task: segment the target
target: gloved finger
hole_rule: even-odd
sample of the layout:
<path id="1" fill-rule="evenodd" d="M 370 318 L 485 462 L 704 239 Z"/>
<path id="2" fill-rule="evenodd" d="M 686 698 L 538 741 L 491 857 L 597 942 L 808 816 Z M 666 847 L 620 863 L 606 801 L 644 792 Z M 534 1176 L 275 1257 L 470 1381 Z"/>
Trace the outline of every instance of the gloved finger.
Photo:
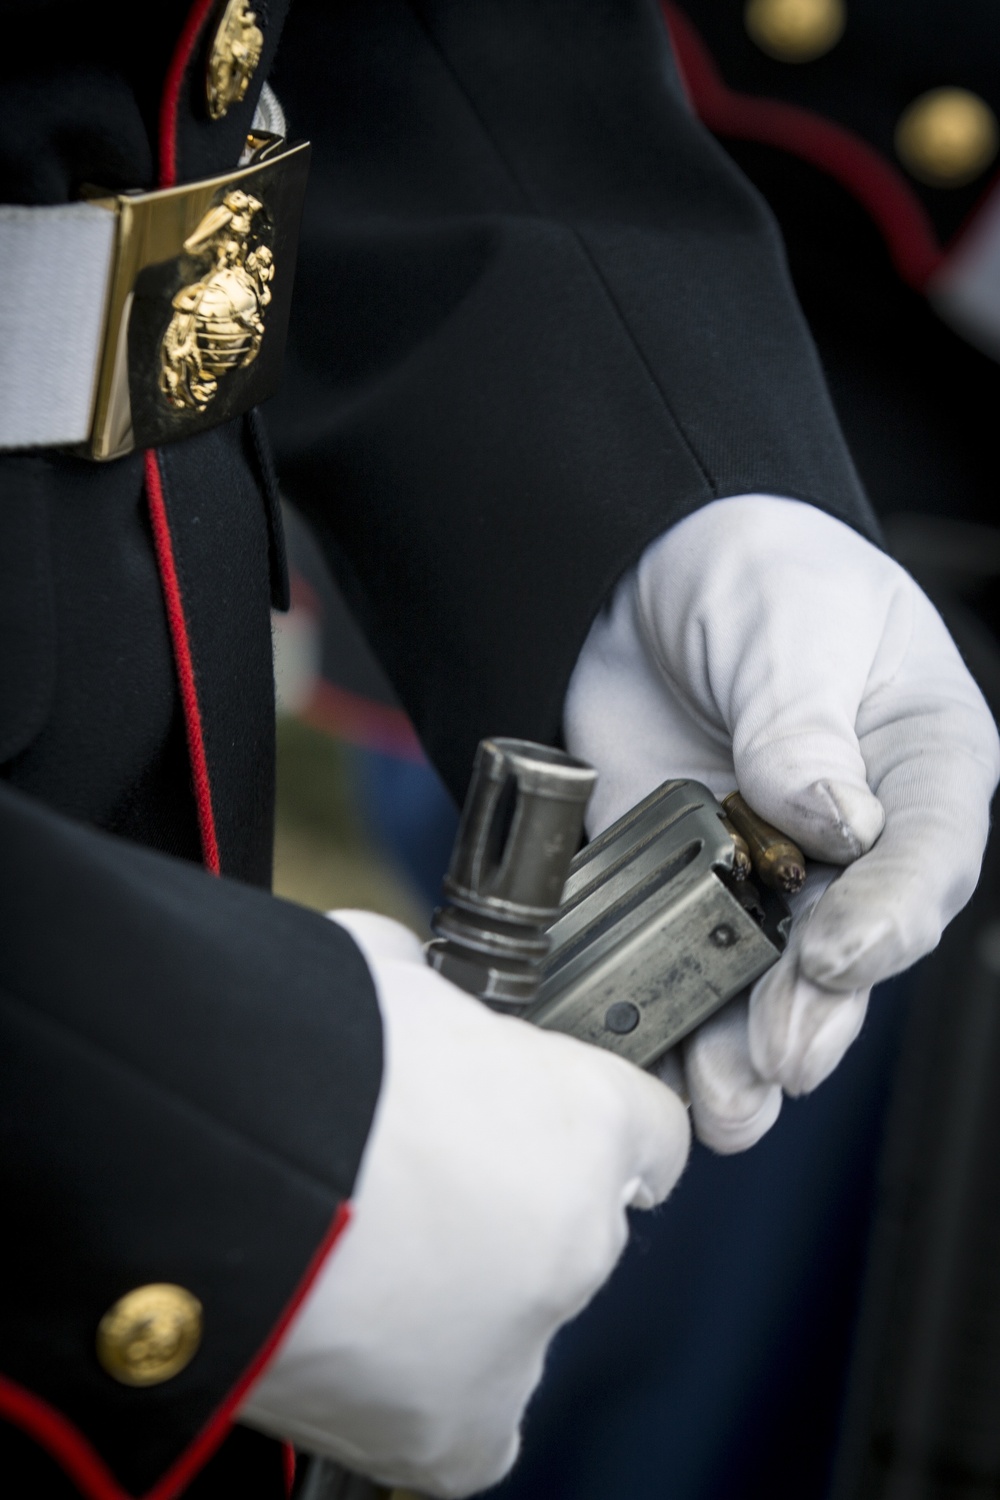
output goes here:
<path id="1" fill-rule="evenodd" d="M 621 1198 L 622 1206 L 647 1209 L 664 1201 L 677 1183 L 686 1162 L 690 1146 L 690 1127 L 685 1106 L 677 1094 L 652 1075 L 613 1055 L 579 1042 L 586 1064 L 602 1075 L 604 1083 L 613 1087 L 618 1097 L 618 1108 L 626 1123 L 626 1129 L 620 1133 L 623 1154 L 621 1168 L 624 1185 Z"/>
<path id="2" fill-rule="evenodd" d="M 736 999 L 712 1017 L 681 1045 L 695 1131 L 701 1141 L 723 1155 L 735 1153 L 754 1145 L 775 1123 L 781 1108 L 781 1087 L 760 1077 L 750 1056 L 747 999 Z"/>
<path id="3" fill-rule="evenodd" d="M 777 964 L 758 980 L 751 993 L 749 1008 L 749 1047 L 752 1064 L 761 1078 L 781 1085 L 787 1094 L 796 1095 L 811 1091 L 834 1069 L 859 1032 L 866 1012 L 868 991 L 833 991 L 811 982 L 801 973 L 800 949 L 819 900 L 834 881 L 844 877 L 831 866 L 814 864 L 809 869 L 805 887 L 789 901 L 794 919 L 788 947 Z"/>
<path id="4" fill-rule="evenodd" d="M 946 841 L 929 838 L 924 830 L 891 819 L 878 846 L 845 872 L 820 901 L 803 936 L 799 960 L 802 976 L 831 990 L 850 991 L 865 988 L 906 969 L 937 945 L 945 925 L 969 898 L 976 884 L 985 836 L 971 830 L 963 850 L 949 852 Z"/>
<path id="5" fill-rule="evenodd" d="M 869 990 L 862 989 L 845 993 L 814 984 L 800 973 L 796 951 L 789 952 L 755 984 L 750 998 L 748 1036 L 751 1063 L 760 1077 L 780 1085 L 786 1094 L 797 1096 L 812 1091 L 835 1069 L 862 1028 L 867 1009 Z"/>
<path id="6" fill-rule="evenodd" d="M 904 968 L 935 946 L 945 925 L 968 900 L 977 881 L 989 825 L 989 803 L 1000 765 L 996 728 L 983 699 L 930 602 L 918 594 L 914 609 L 913 658 L 861 706 L 858 726 L 870 776 L 886 812 L 886 827 L 876 846 L 841 877 L 816 908 L 803 939 L 801 966 L 806 977 L 834 989 L 866 987 Z"/>
<path id="7" fill-rule="evenodd" d="M 350 933 L 370 965 L 377 961 L 391 960 L 421 962 L 423 958 L 423 946 L 419 938 L 405 925 L 382 914 L 366 910 L 345 908 L 326 912 L 327 918 L 338 923 Z"/>
<path id="8" fill-rule="evenodd" d="M 663 1055 L 650 1070 L 657 1079 L 670 1089 L 687 1105 L 690 1101 L 680 1048 L 675 1046 Z"/>

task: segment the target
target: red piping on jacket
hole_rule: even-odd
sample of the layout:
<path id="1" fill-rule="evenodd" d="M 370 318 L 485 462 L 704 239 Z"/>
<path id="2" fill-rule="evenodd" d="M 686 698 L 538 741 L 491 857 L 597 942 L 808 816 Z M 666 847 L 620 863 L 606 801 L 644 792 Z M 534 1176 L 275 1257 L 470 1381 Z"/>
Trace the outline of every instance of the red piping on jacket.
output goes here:
<path id="1" fill-rule="evenodd" d="M 778 147 L 824 171 L 848 191 L 873 219 L 903 280 L 919 291 L 944 260 L 944 252 L 926 212 L 904 177 L 864 140 L 845 128 L 807 110 L 778 101 L 735 92 L 725 84 L 700 34 L 676 4 L 662 0 L 662 7 L 682 77 L 696 114 L 714 134 Z"/>
<path id="2" fill-rule="evenodd" d="M 63 1415 L 37 1395 L 0 1374 L 0 1413 L 45 1448 L 88 1500 L 136 1500 L 120 1484 L 86 1437 Z M 182 1455 L 140 1500 L 173 1500 L 214 1453 L 228 1433 L 238 1406 L 266 1363 L 306 1295 L 332 1247 L 351 1219 L 350 1202 L 341 1203 L 330 1227 L 276 1325 L 234 1387 Z"/>
<path id="3" fill-rule="evenodd" d="M 159 119 L 159 184 L 162 189 L 176 185 L 177 117 L 180 93 L 192 56 L 207 18 L 214 7 L 216 0 L 197 0 L 189 12 L 167 71 L 161 101 Z"/>
<path id="4" fill-rule="evenodd" d="M 221 866 L 215 823 L 209 774 L 192 655 L 167 514 L 157 453 L 147 449 L 145 456 L 146 486 L 154 543 L 177 672 L 185 724 L 204 865 L 211 873 L 219 874 Z"/>
<path id="5" fill-rule="evenodd" d="M 178 578 L 159 465 L 155 449 L 145 453 L 146 487 L 155 547 L 181 695 L 204 866 L 212 873 L 219 874 L 221 867 L 210 779 L 187 624 Z M 165 78 L 159 117 L 159 180 L 161 188 L 174 186 L 177 178 L 177 121 L 180 93 L 198 41 L 216 0 L 196 0 L 187 16 Z"/>

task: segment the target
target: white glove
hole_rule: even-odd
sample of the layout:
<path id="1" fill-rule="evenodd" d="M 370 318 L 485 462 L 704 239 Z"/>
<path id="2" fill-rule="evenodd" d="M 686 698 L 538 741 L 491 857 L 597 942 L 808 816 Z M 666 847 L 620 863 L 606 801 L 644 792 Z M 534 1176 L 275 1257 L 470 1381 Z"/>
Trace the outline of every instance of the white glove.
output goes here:
<path id="1" fill-rule="evenodd" d="M 557 1328 L 581 1309 L 613 1269 L 627 1238 L 626 1206 L 649 1207 L 666 1197 L 682 1171 L 690 1142 L 686 1112 L 674 1094 L 627 1063 L 579 1042 L 495 1015 L 425 965 L 420 944 L 404 927 L 369 912 L 334 913 L 359 943 L 375 979 L 385 1034 L 385 1075 L 353 1202 L 353 1218 L 240 1414 L 240 1419 L 381 1480 L 437 1495 L 465 1495 L 496 1482 L 515 1460 L 522 1411 L 540 1377 L 546 1346 Z"/>
<path id="2" fill-rule="evenodd" d="M 820 866 L 793 905 L 796 917 L 789 949 L 743 1003 L 735 1003 L 703 1026 L 682 1049 L 696 1132 L 718 1151 L 741 1150 L 759 1138 L 777 1118 L 782 1094 L 808 1092 L 830 1073 L 861 1028 L 871 985 L 906 968 L 931 949 L 975 888 L 987 834 L 989 801 L 998 778 L 998 740 L 989 711 L 937 612 L 907 573 L 849 527 L 803 502 L 753 494 L 714 502 L 685 519 L 650 546 L 593 626 L 572 678 L 565 706 L 565 741 L 570 751 L 594 763 L 600 774 L 587 822 L 593 837 L 668 777 L 699 778 L 720 797 L 737 787 L 755 811 L 791 835 Z"/>

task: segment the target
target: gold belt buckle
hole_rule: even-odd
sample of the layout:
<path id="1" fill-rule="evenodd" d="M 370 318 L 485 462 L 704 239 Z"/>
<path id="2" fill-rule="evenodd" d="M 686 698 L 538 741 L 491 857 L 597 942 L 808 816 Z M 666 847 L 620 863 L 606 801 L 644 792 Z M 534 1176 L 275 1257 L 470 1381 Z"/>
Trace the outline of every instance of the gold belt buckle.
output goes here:
<path id="1" fill-rule="evenodd" d="M 264 133 L 248 136 L 247 163 L 230 174 L 155 192 L 109 195 L 93 189 L 87 199 L 116 213 L 118 225 L 91 431 L 83 451 L 94 460 L 114 459 L 139 447 L 152 447 L 197 433 L 242 413 L 275 392 L 281 372 L 310 149 L 307 142 L 291 144 Z"/>

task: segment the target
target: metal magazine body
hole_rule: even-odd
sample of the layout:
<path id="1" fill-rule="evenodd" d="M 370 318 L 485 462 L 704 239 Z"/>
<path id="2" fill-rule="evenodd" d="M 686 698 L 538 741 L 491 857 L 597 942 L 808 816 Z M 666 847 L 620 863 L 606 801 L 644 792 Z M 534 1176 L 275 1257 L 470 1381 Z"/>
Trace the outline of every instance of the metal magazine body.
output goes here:
<path id="1" fill-rule="evenodd" d="M 790 915 L 780 897 L 734 875 L 734 843 L 721 819 L 724 810 L 706 786 L 679 779 L 664 784 L 576 856 L 570 870 L 559 915 L 549 927 L 550 948 L 535 1002 L 523 1013 L 530 1021 L 613 1051 L 644 1068 L 652 1065 L 674 1044 L 768 969 L 784 949 Z"/>

